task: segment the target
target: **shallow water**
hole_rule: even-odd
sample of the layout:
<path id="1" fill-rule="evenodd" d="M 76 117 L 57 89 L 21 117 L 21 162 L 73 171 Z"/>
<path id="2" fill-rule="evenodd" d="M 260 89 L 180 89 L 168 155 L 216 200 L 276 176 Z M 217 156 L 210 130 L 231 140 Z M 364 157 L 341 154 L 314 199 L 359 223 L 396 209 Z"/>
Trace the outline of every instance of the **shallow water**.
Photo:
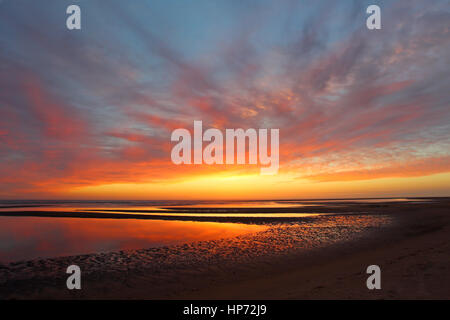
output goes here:
<path id="1" fill-rule="evenodd" d="M 245 234 L 268 230 L 268 226 L 231 223 L 164 220 L 117 219 L 33 217 L 0 217 L 0 263 L 13 261 L 123 250 L 166 246 L 170 245 L 237 237 Z M 225 217 L 248 218 L 297 218 L 310 217 L 309 222 L 316 227 L 320 220 L 324 228 L 323 221 L 333 221 L 333 228 L 342 226 L 338 217 L 331 218 L 331 213 L 279 213 L 274 210 L 272 212 L 252 213 L 233 212 L 232 208 L 279 208 L 319 205 L 323 208 L 337 206 L 332 202 L 356 202 L 361 203 L 413 201 L 418 203 L 420 199 L 396 198 L 385 199 L 301 200 L 241 201 L 50 201 L 19 200 L 13 201 L 0 201 L 0 211 L 53 211 L 76 212 L 101 212 L 127 214 L 125 213 L 140 214 L 136 210 L 146 215 L 158 215 L 188 217 Z M 347 217 L 346 223 L 350 222 L 354 230 L 360 227 L 361 219 L 354 217 Z M 170 209 L 179 207 L 193 208 L 194 212 L 177 213 Z M 216 208 L 219 212 L 208 212 L 199 208 Z M 318 242 L 321 236 L 311 234 Z M 338 214 L 344 216 L 354 211 Z M 373 217 L 363 221 L 375 221 Z M 312 232 L 310 228 L 306 228 L 307 233 Z"/>
<path id="2" fill-rule="evenodd" d="M 405 198 L 378 198 L 376 199 L 338 199 L 284 200 L 232 201 L 209 201 L 191 200 L 187 201 L 183 200 L 153 200 L 149 201 L 139 200 L 121 201 L 117 200 L 111 201 L 68 200 L 4 200 L 0 201 L 0 211 L 11 211 L 18 210 L 22 211 L 41 210 L 50 210 L 61 211 L 89 209 L 129 209 L 158 210 L 165 211 L 165 208 L 174 208 L 181 207 L 198 208 L 198 207 L 211 208 L 273 208 L 321 206 L 331 206 L 335 203 L 370 203 L 393 202 L 429 202 L 433 199 Z"/>
<path id="3" fill-rule="evenodd" d="M 251 267 L 250 271 L 261 266 L 259 262 L 272 264 L 280 258 L 289 257 L 294 254 L 320 249 L 335 244 L 362 239 L 390 224 L 392 220 L 389 216 L 375 215 L 343 216 L 320 216 L 316 218 L 297 222 L 270 225 L 264 230 L 221 239 L 178 244 L 168 246 L 135 250 L 126 250 L 78 256 L 58 257 L 50 259 L 16 262 L 0 265 L 0 286 L 4 283 L 13 283 L 18 280 L 22 281 L 30 279 L 34 281 L 41 279 L 46 283 L 51 279 L 59 279 L 67 266 L 72 264 L 83 266 L 83 275 L 88 276 L 94 273 L 96 278 L 99 273 L 117 275 L 136 271 L 141 275 L 144 271 L 147 278 L 157 290 L 158 296 L 170 282 L 177 284 L 179 279 L 185 276 L 202 277 L 225 270 L 235 270 L 241 266 Z"/>
<path id="4" fill-rule="evenodd" d="M 329 215 L 335 213 L 245 213 L 223 212 L 218 212 L 208 213 L 202 212 L 194 213 L 186 212 L 181 213 L 163 212 L 156 212 L 158 213 L 150 212 L 140 212 L 117 210 L 95 210 L 94 213 L 105 213 L 128 214 L 144 214 L 147 216 L 156 216 L 160 217 L 161 215 L 171 217 L 223 217 L 246 218 L 297 218 L 312 217 L 320 215 Z M 85 211 L 88 213 L 91 211 Z"/>
<path id="5" fill-rule="evenodd" d="M 0 263 L 22 260 L 103 252 L 163 246 L 195 241 L 212 240 L 237 236 L 248 233 L 262 231 L 268 228 L 260 225 L 251 225 L 231 223 L 149 220 L 127 219 L 124 220 L 110 219 L 56 218 L 33 217 L 0 217 Z"/>

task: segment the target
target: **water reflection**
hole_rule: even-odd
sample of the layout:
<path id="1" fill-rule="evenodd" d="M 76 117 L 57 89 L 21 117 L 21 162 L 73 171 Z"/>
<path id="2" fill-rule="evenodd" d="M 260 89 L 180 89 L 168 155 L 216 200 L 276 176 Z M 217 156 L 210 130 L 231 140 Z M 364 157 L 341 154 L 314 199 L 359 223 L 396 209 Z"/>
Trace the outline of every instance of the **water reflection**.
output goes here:
<path id="1" fill-rule="evenodd" d="M 24 217 L 0 217 L 0 263 L 15 261 L 51 257 L 103 252 L 110 251 L 155 247 L 195 241 L 234 237 L 245 233 L 262 231 L 268 227 L 262 226 L 230 223 L 148 220 L 129 219 L 123 220 L 105 219 Z"/>
<path id="2" fill-rule="evenodd" d="M 113 210 L 130 210 L 134 209 L 150 211 L 160 211 L 162 212 L 179 208 L 282 208 L 310 207 L 312 206 L 329 207 L 341 204 L 345 204 L 349 205 L 353 203 L 361 204 L 368 203 L 389 203 L 401 202 L 420 203 L 434 201 L 429 198 L 378 198 L 376 199 L 353 199 L 293 200 L 269 200 L 227 201 L 208 201 L 194 200 L 190 201 L 180 200 L 161 200 L 145 201 L 141 200 L 125 201 L 94 201 L 82 200 L 78 201 L 38 200 L 4 200 L 0 201 L 0 211 L 34 211 L 38 210 L 53 211 L 73 211 L 94 209 Z"/>
<path id="3" fill-rule="evenodd" d="M 207 213 L 203 212 L 193 213 L 186 212 L 180 213 L 164 212 L 162 216 L 187 217 L 232 217 L 237 218 L 241 217 L 250 218 L 297 218 L 319 216 L 319 215 L 336 214 L 334 213 L 246 213 L 224 212 L 219 212 Z M 144 212 L 140 212 L 121 210 L 97 210 L 93 211 L 83 211 L 89 213 L 104 213 L 127 214 L 137 214 L 141 213 L 150 216 L 161 216 L 163 213 Z"/>

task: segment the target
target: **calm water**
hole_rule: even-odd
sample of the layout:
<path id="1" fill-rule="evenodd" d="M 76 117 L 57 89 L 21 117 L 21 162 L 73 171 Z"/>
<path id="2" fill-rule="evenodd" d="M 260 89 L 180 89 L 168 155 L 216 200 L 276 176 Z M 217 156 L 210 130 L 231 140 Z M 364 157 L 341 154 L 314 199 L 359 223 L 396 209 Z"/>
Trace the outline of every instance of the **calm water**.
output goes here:
<path id="1" fill-rule="evenodd" d="M 205 240 L 212 240 L 237 236 L 242 234 L 264 230 L 266 226 L 231 223 L 126 219 L 65 218 L 27 217 L 12 217 L 0 216 L 0 262 L 5 262 L 62 256 L 121 250 L 146 248 Z M 322 215 L 318 213 L 234 213 L 226 208 L 276 208 L 317 206 L 321 208 L 336 206 L 343 202 L 371 203 L 376 202 L 396 202 L 407 201 L 414 202 L 433 201 L 428 199 L 387 198 L 383 199 L 308 200 L 260 201 L 49 201 L 32 201 L 28 200 L 8 201 L 0 201 L 0 211 L 50 211 L 102 211 L 126 214 L 125 210 L 149 210 L 157 212 L 145 212 L 145 215 L 194 216 L 273 217 L 301 217 Z M 176 207 L 199 208 L 221 208 L 220 212 L 178 213 L 170 212 Z"/>
<path id="2" fill-rule="evenodd" d="M 229 208 L 233 207 L 238 208 L 256 207 L 261 208 L 274 208 L 320 206 L 331 206 L 335 203 L 369 203 L 392 202 L 425 202 L 432 201 L 431 199 L 407 198 L 378 198 L 376 199 L 341 199 L 307 200 L 278 200 L 256 201 L 200 201 L 171 200 L 154 200 L 150 201 L 144 200 L 118 201 L 105 201 L 51 200 L 0 200 L 0 211 L 11 211 L 18 210 L 22 211 L 47 210 L 63 211 L 74 210 L 103 209 L 132 209 L 153 210 L 166 211 L 166 208 L 189 207 L 194 208 L 198 207 L 225 208 Z"/>
<path id="3" fill-rule="evenodd" d="M 267 228 L 264 226 L 228 223 L 152 220 L 125 219 L 59 218 L 31 217 L 0 217 L 0 263 L 32 259 L 112 251 L 155 247 L 204 240 L 211 240 L 237 236 L 246 233 L 262 231 Z"/>

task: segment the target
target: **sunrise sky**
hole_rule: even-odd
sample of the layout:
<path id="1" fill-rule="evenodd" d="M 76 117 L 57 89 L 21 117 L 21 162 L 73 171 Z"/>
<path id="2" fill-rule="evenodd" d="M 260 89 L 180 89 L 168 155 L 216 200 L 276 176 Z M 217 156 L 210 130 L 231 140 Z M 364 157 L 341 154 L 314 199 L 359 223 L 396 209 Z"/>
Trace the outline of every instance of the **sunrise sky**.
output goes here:
<path id="1" fill-rule="evenodd" d="M 244 1 L 230 0 L 178 1 L 55 1 L 2 0 L 0 6 L 0 199 L 248 199 L 410 196 L 450 196 L 450 8 L 447 1 Z M 192 129 L 194 120 L 202 120 L 204 128 L 280 128 L 280 168 L 277 175 L 263 176 L 256 165 L 174 165 L 170 158 L 172 129 L 181 128 Z M 365 27 L 366 9 L 369 4 L 379 4 L 382 10 L 382 29 L 371 31 Z M 66 30 L 66 7 L 74 3 L 81 5 L 82 30 Z"/>

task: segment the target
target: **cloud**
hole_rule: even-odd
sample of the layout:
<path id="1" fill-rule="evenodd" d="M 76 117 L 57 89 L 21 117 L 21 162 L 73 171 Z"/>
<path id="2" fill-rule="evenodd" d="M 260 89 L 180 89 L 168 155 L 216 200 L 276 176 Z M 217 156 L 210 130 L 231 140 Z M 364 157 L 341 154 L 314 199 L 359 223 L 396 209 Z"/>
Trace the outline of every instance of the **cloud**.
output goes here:
<path id="1" fill-rule="evenodd" d="M 383 6 L 383 30 L 373 32 L 364 28 L 364 8 L 359 1 L 344 3 L 325 1 L 306 6 L 295 1 L 281 1 L 277 6 L 263 3 L 256 8 L 235 4 L 217 4 L 219 10 L 213 24 L 199 9 L 191 12 L 164 9 L 160 18 L 167 23 L 163 26 L 156 24 L 158 8 L 129 8 L 115 2 L 101 12 L 94 4 L 84 3 L 89 12 L 103 16 L 94 31 L 89 25 L 76 35 L 57 27 L 57 18 L 36 5 L 35 9 L 43 19 L 41 28 L 34 28 L 18 3 L 5 3 L 0 29 L 3 50 L 0 54 L 0 134 L 1 179 L 0 194 L 29 193 L 108 183 L 162 182 L 221 172 L 246 172 L 254 169 L 236 166 L 175 166 L 170 161 L 170 132 L 181 127 L 191 130 L 194 120 L 202 120 L 205 127 L 228 128 L 280 128 L 280 173 L 289 173 L 316 181 L 341 181 L 399 176 L 415 176 L 448 171 L 450 111 L 449 107 L 450 65 L 449 11 L 444 1 L 432 0 L 425 7 L 418 1 L 401 1 Z M 191 19 L 192 24 L 183 24 L 184 19 Z M 106 32 L 112 23 L 114 32 Z"/>
<path id="2" fill-rule="evenodd" d="M 450 171 L 450 157 L 435 158 L 431 158 L 415 160 L 402 164 L 394 163 L 388 164 L 384 167 L 380 167 L 332 172 L 327 172 L 301 177 L 303 178 L 321 182 L 340 181 L 371 180 L 369 179 L 388 178 L 411 177 L 425 176 Z"/>

